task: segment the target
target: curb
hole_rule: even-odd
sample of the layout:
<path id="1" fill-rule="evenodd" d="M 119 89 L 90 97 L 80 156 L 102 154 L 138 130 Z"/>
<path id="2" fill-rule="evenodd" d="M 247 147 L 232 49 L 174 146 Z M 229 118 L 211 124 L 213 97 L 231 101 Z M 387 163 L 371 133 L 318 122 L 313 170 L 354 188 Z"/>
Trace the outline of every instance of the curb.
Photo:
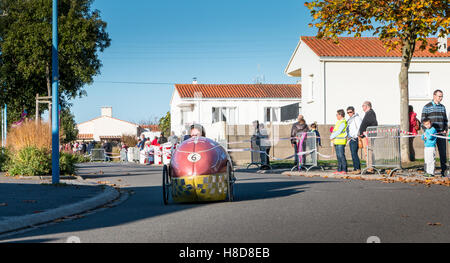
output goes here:
<path id="1" fill-rule="evenodd" d="M 72 204 L 63 206 L 53 209 L 37 214 L 26 215 L 8 218 L 8 219 L 0 221 L 0 234 L 2 234 L 45 223 L 50 222 L 59 218 L 70 216 L 82 213 L 92 209 L 96 208 L 114 200 L 118 198 L 120 194 L 115 188 L 108 186 L 104 186 L 106 189 L 102 193 L 98 195 L 82 201 Z"/>
<path id="2" fill-rule="evenodd" d="M 343 175 L 335 175 L 328 173 L 323 173 L 317 172 L 315 173 L 311 172 L 309 173 L 294 171 L 290 172 L 283 172 L 282 175 L 309 177 L 309 178 L 316 177 L 336 179 L 350 179 L 354 180 L 375 181 L 379 181 L 385 183 L 402 183 L 423 184 L 428 186 L 433 185 L 440 185 L 450 187 L 450 178 L 444 177 L 440 177 L 426 178 L 422 176 L 399 176 L 389 177 L 377 175 L 349 175 L 351 174 Z"/>

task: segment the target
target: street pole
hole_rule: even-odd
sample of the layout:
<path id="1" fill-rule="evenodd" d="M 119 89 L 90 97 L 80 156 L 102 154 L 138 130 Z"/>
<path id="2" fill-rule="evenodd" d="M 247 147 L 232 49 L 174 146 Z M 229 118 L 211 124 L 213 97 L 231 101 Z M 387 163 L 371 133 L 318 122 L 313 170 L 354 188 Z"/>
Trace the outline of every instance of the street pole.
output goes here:
<path id="1" fill-rule="evenodd" d="M 57 22 L 58 14 L 58 5 L 57 0 L 53 0 L 53 5 L 52 34 L 52 107 L 52 115 L 51 119 L 52 123 L 52 184 L 58 184 L 60 178 L 59 155 L 59 128 L 58 107 L 59 103 L 58 100 L 59 96 L 58 89 L 59 84 L 58 53 L 58 26 Z"/>

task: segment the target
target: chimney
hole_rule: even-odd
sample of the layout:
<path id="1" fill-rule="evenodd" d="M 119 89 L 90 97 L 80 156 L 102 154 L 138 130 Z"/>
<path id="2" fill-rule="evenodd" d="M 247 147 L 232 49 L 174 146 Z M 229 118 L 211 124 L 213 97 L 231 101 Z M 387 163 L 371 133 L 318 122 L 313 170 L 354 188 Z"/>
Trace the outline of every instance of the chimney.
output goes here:
<path id="1" fill-rule="evenodd" d="M 446 39 L 448 39 L 447 35 L 442 36 L 444 37 L 438 37 L 438 52 L 441 53 L 447 53 L 448 51 L 448 45 L 447 47 L 448 40 Z"/>
<path id="2" fill-rule="evenodd" d="M 196 76 L 195 78 L 194 76 L 192 84 L 198 84 Z"/>
<path id="3" fill-rule="evenodd" d="M 102 107 L 101 110 L 101 116 L 113 117 L 112 116 L 112 107 Z"/>

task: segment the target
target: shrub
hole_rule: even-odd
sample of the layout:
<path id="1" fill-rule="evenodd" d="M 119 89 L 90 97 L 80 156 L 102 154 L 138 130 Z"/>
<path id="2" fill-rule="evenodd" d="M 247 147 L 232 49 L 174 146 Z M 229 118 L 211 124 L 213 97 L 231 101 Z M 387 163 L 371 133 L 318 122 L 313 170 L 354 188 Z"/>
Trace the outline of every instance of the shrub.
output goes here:
<path id="1" fill-rule="evenodd" d="M 68 153 L 61 152 L 60 155 L 60 174 L 74 174 L 76 170 L 75 164 L 79 162 L 79 158 L 77 155 Z"/>
<path id="2" fill-rule="evenodd" d="M 10 162 L 8 166 L 8 172 L 10 176 L 22 175 L 27 176 L 46 175 L 50 174 L 51 170 L 51 155 L 47 149 L 43 148 L 40 149 L 36 147 L 25 147 L 16 152 L 12 157 Z"/>
<path id="3" fill-rule="evenodd" d="M 134 147 L 138 142 L 138 141 L 135 135 L 122 135 L 121 141 L 126 145 L 132 147 Z"/>
<path id="4" fill-rule="evenodd" d="M 26 121 L 19 126 L 10 129 L 8 135 L 8 148 L 13 152 L 17 152 L 24 148 L 33 147 L 37 149 L 45 149 L 50 152 L 51 148 L 51 144 L 52 142 L 50 129 L 48 123 L 44 123 L 42 122 L 36 125 L 35 121 Z"/>
<path id="5" fill-rule="evenodd" d="M 0 172 L 5 172 L 7 170 L 7 166 L 10 161 L 10 152 L 5 148 L 0 147 Z"/>

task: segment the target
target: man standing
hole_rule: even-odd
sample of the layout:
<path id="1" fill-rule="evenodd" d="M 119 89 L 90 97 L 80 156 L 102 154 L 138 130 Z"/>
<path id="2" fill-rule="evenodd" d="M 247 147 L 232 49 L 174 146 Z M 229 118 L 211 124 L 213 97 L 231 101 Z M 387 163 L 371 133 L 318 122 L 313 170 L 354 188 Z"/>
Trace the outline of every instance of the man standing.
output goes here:
<path id="1" fill-rule="evenodd" d="M 358 140 L 358 134 L 362 121 L 361 117 L 356 113 L 354 108 L 355 107 L 351 106 L 347 108 L 347 113 L 350 117 L 347 122 L 348 124 L 348 132 L 349 144 L 352 158 L 354 171 L 350 173 L 352 174 L 360 174 L 361 170 L 360 161 L 358 154 L 359 147 Z"/>
<path id="2" fill-rule="evenodd" d="M 336 115 L 337 121 L 330 136 L 330 138 L 335 146 L 336 153 L 338 162 L 338 169 L 334 174 L 347 174 L 347 163 L 345 155 L 345 146 L 347 143 L 347 123 L 345 119 L 345 113 L 343 109 L 338 110 Z"/>
<path id="3" fill-rule="evenodd" d="M 368 139 L 364 134 L 369 126 L 378 126 L 376 115 L 373 109 L 372 110 L 372 105 L 370 101 L 365 101 L 362 106 L 362 108 L 365 113 L 365 114 L 359 129 L 358 136 L 362 139 L 363 149 L 366 160 L 366 166 L 370 168 L 372 164 L 372 156 L 368 150 L 367 148 L 369 145 L 369 141 Z"/>
<path id="4" fill-rule="evenodd" d="M 441 104 L 443 97 L 443 92 L 440 90 L 435 90 L 433 94 L 433 100 L 429 103 L 425 105 L 422 111 L 421 122 L 426 118 L 431 119 L 432 125 L 436 130 L 438 134 L 443 136 L 447 136 L 448 132 L 448 120 L 446 112 L 445 106 Z M 446 148 L 447 140 L 442 138 L 437 138 L 436 142 L 438 149 L 440 159 L 441 171 L 441 175 L 445 177 L 445 172 L 447 169 L 446 161 L 447 163 Z"/>

